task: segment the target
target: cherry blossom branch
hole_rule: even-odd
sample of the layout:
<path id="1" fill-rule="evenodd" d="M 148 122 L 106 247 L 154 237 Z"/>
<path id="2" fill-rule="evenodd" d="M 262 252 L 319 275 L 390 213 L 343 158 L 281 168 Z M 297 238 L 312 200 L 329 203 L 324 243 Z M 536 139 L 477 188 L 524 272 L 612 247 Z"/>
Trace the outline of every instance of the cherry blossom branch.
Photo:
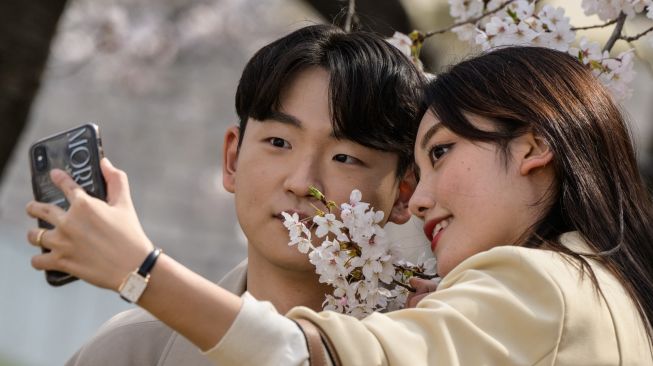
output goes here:
<path id="1" fill-rule="evenodd" d="M 491 11 L 485 12 L 479 16 L 474 18 L 463 21 L 457 22 L 445 28 L 438 30 L 428 32 L 423 35 L 423 39 L 433 36 L 433 35 L 445 33 L 452 30 L 454 28 L 467 24 L 472 24 L 488 16 L 498 12 L 505 8 L 510 4 L 516 0 L 509 0 L 497 8 Z"/>
<path id="2" fill-rule="evenodd" d="M 603 24 L 595 25 L 591 26 L 579 27 L 572 27 L 571 30 L 573 31 L 586 30 L 599 28 L 603 28 L 611 25 L 616 23 L 618 21 L 618 17 L 614 19 L 609 21 Z"/>
<path id="3" fill-rule="evenodd" d="M 399 269 L 402 271 L 410 271 L 412 275 L 413 276 L 418 277 L 424 279 L 433 279 L 435 278 L 439 276 L 436 274 L 431 275 L 420 272 L 415 271 L 413 268 L 408 267 L 397 264 L 394 264 L 395 268 Z"/>
<path id="4" fill-rule="evenodd" d="M 345 25 L 345 31 L 347 32 L 351 32 L 352 25 L 354 14 L 355 16 L 355 0 L 349 0 L 349 2 L 346 20 Z"/>
<path id="5" fill-rule="evenodd" d="M 616 25 L 610 37 L 603 48 L 603 51 L 610 51 L 613 47 L 617 40 L 621 38 L 621 34 L 625 23 L 626 17 L 625 13 L 621 12 L 617 18 Z"/>
<path id="6" fill-rule="evenodd" d="M 425 279 L 430 280 L 435 278 L 439 276 L 436 274 L 430 275 L 422 273 L 416 272 L 412 274 L 414 275 L 412 276 L 418 277 L 422 279 Z"/>
<path id="7" fill-rule="evenodd" d="M 628 37 L 622 36 L 618 38 L 622 40 L 623 40 L 627 42 L 631 42 L 637 40 L 652 31 L 653 31 L 653 27 L 651 27 L 646 30 L 634 36 Z"/>
<path id="8" fill-rule="evenodd" d="M 396 280 L 397 279 L 393 279 L 393 283 L 406 289 L 411 292 L 416 292 L 416 289 L 408 285 Z"/>

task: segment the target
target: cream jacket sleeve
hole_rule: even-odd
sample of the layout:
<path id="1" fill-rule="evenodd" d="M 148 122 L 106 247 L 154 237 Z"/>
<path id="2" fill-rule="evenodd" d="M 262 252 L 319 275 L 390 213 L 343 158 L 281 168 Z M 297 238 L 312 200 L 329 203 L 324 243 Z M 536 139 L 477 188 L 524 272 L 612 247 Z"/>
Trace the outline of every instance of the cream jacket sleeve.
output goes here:
<path id="1" fill-rule="evenodd" d="M 554 357 L 561 332 L 564 304 L 562 294 L 550 276 L 520 254 L 524 249 L 504 247 L 473 256 L 454 269 L 440 284 L 438 290 L 421 301 L 417 307 L 384 314 L 375 313 L 360 322 L 351 317 L 331 312 L 316 313 L 304 307 L 295 308 L 288 313 L 288 317 L 309 319 L 322 329 L 333 343 L 343 365 L 478 365 L 484 364 L 505 365 L 532 365 Z M 251 346 L 263 353 L 288 352 L 283 345 L 292 332 L 302 335 L 298 328 L 288 327 L 286 331 L 269 337 L 265 342 Z M 219 364 L 227 357 L 235 361 L 237 350 L 225 350 L 228 339 L 240 323 L 233 326 L 220 344 L 208 353 L 219 357 L 213 359 Z M 272 313 L 264 316 L 258 315 L 261 323 L 279 315 Z M 254 335 L 245 335 L 245 326 L 237 331 L 242 340 Z M 307 352 L 305 343 L 297 345 L 296 352 Z M 246 305 L 237 318 L 245 316 Z M 260 331 L 260 325 L 253 333 Z"/>
<path id="2" fill-rule="evenodd" d="M 287 315 L 291 319 L 304 318 L 316 324 L 332 342 L 343 365 L 616 365 L 653 365 L 653 358 L 644 324 L 638 316 L 637 308 L 618 281 L 604 267 L 593 260 L 589 262 L 600 283 L 601 291 L 597 291 L 586 273 L 583 277 L 576 262 L 559 253 L 543 250 L 504 246 L 469 257 L 446 276 L 435 291 L 420 301 L 417 307 L 383 314 L 375 313 L 361 321 L 333 312 L 317 313 L 302 307 L 292 309 Z M 287 361 L 278 364 L 296 365 L 306 361 L 294 362 L 291 358 L 276 358 L 280 353 L 306 355 L 306 343 L 297 341 L 302 332 L 288 325 L 275 334 L 268 333 L 266 341 L 248 346 L 268 355 L 276 354 L 274 359 Z M 563 243 L 577 253 L 587 253 L 588 249 L 576 233 L 565 234 Z M 279 317 L 273 310 L 264 315 L 260 313 L 256 331 L 271 319 Z M 242 340 L 248 339 L 246 326 L 240 322 L 238 333 Z M 292 352 L 288 347 L 291 336 L 295 339 Z M 237 350 L 222 349 L 224 353 L 234 355 Z"/>
<path id="3" fill-rule="evenodd" d="M 308 365 L 308 352 L 304 335 L 298 327 L 295 322 L 279 314 L 271 303 L 257 300 L 247 292 L 242 295 L 243 304 L 234 322 L 222 339 L 217 345 L 204 354 L 217 365 L 237 365 L 241 366 L 252 365 Z"/>

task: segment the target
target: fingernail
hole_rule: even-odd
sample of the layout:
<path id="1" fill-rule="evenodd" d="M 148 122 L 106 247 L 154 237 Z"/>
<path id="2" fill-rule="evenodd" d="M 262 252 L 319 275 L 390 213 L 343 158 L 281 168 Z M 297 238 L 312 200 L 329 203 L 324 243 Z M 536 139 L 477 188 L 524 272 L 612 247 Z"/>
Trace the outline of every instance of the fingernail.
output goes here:
<path id="1" fill-rule="evenodd" d="M 64 171 L 55 168 L 50 171 L 50 176 L 52 180 L 61 179 L 65 173 Z"/>

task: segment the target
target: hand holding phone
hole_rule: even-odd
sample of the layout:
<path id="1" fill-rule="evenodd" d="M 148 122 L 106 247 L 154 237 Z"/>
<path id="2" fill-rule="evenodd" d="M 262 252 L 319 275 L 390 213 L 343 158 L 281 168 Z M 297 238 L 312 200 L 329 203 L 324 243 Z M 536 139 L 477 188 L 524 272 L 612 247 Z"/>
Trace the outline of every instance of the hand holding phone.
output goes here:
<path id="1" fill-rule="evenodd" d="M 103 153 L 98 125 L 89 123 L 58 133 L 35 142 L 29 150 L 33 192 L 36 201 L 54 204 L 65 210 L 70 206 L 64 195 L 53 183 L 50 178 L 50 171 L 55 168 L 66 171 L 88 194 L 106 201 L 106 185 L 100 169 L 100 163 Z M 46 271 L 46 281 L 53 286 L 60 286 L 75 280 L 76 278 L 66 273 L 55 271 Z M 38 219 L 38 226 L 47 229 L 53 229 L 51 223 Z M 48 252 L 47 248 L 42 251 Z"/>
<path id="2" fill-rule="evenodd" d="M 30 229 L 27 236 L 30 243 L 50 250 L 32 257 L 32 265 L 35 269 L 46 270 L 48 282 L 54 285 L 66 284 L 76 277 L 99 287 L 117 291 L 131 272 L 138 267 L 153 249 L 153 245 L 142 229 L 131 199 L 127 175 L 115 167 L 105 158 L 101 159 L 98 168 L 84 148 L 77 150 L 86 143 L 92 143 L 90 137 L 84 144 L 78 139 L 85 135 L 78 130 L 73 129 L 36 143 L 30 156 L 33 166 L 33 180 L 36 200 L 29 203 L 26 209 L 29 215 L 39 220 L 40 225 L 47 229 Z M 46 141 L 50 145 L 59 146 L 51 151 L 65 151 L 61 156 L 47 150 L 47 162 L 38 153 L 37 147 Z M 56 271 L 70 273 L 60 277 Z M 98 149 L 97 157 L 101 157 L 101 149 Z M 57 163 L 51 161 L 56 154 Z M 93 149 L 87 145 L 89 153 Z M 94 164 L 90 169 L 87 164 Z M 99 136 L 96 142 L 99 147 Z"/>

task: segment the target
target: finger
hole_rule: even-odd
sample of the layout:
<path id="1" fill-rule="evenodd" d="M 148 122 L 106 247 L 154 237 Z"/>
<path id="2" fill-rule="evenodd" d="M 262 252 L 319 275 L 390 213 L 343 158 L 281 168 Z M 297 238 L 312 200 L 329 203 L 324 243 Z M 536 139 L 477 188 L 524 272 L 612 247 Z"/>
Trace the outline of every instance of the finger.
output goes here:
<path id="1" fill-rule="evenodd" d="M 41 270 L 62 270 L 61 268 L 57 268 L 56 263 L 56 258 L 54 252 L 49 252 L 37 255 L 36 255 L 31 258 L 31 264 L 34 269 Z"/>
<path id="2" fill-rule="evenodd" d="M 26 211 L 31 217 L 40 219 L 54 226 L 56 226 L 60 223 L 62 218 L 65 213 L 63 209 L 56 205 L 40 202 L 34 201 L 30 201 L 26 207 Z"/>
<path id="3" fill-rule="evenodd" d="M 46 241 L 46 235 L 49 235 L 50 230 L 39 228 L 29 229 L 27 237 L 29 243 L 35 246 L 44 248 L 46 249 L 50 249 Z"/>
<path id="4" fill-rule="evenodd" d="M 417 277 L 413 277 L 409 279 L 409 284 L 416 289 L 416 294 L 431 292 L 435 291 L 437 288 L 437 284 L 435 281 L 423 279 Z"/>
<path id="5" fill-rule="evenodd" d="M 431 293 L 422 293 L 424 294 L 417 295 L 413 295 L 413 296 L 408 298 L 406 303 L 406 307 L 410 308 L 412 307 L 416 307 L 419 302 L 424 298 L 430 294 Z"/>
<path id="6" fill-rule="evenodd" d="M 78 198 L 87 194 L 65 171 L 58 169 L 52 169 L 50 173 L 51 180 L 55 186 L 61 190 L 71 205 Z"/>
<path id="7" fill-rule="evenodd" d="M 128 182 L 128 178 L 125 172 L 114 167 L 110 161 L 106 158 L 101 159 L 101 169 L 107 185 L 107 203 L 113 206 L 116 205 L 131 204 L 131 199 Z"/>

